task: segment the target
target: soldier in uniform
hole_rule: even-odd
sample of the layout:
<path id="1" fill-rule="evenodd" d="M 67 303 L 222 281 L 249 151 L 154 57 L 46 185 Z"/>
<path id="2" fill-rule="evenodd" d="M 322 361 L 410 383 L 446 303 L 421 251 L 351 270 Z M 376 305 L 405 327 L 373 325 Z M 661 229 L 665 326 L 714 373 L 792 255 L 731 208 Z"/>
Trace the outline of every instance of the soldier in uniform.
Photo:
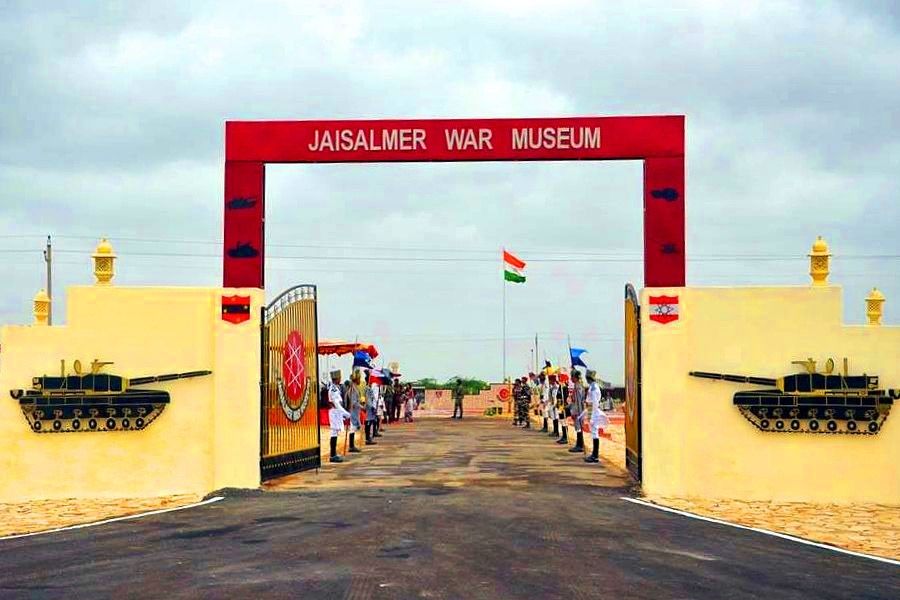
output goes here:
<path id="1" fill-rule="evenodd" d="M 548 397 L 547 402 L 549 419 L 553 421 L 553 431 L 549 433 L 549 437 L 559 437 L 560 433 L 559 426 L 559 418 L 557 406 L 559 391 L 559 386 L 557 376 L 551 373 L 548 378 L 549 382 L 548 387 Z"/>
<path id="2" fill-rule="evenodd" d="M 590 429 L 592 436 L 593 447 L 592 454 L 584 459 L 587 463 L 599 463 L 599 428 L 608 426 L 609 422 L 607 417 L 600 407 L 602 399 L 601 390 L 597 381 L 597 376 L 596 371 L 588 370 L 586 376 L 589 386 L 587 394 L 588 406 L 590 409 Z M 587 406 L 585 412 L 587 412 Z"/>
<path id="3" fill-rule="evenodd" d="M 344 409 L 342 402 L 341 385 L 341 370 L 336 370 L 331 372 L 331 381 L 327 390 L 330 407 L 328 414 L 331 434 L 330 441 L 330 461 L 337 464 L 344 461 L 337 453 L 337 442 L 339 434 L 344 430 L 344 419 L 349 417 L 350 413 Z"/>
<path id="4" fill-rule="evenodd" d="M 517 377 L 513 383 L 511 392 L 514 406 L 512 423 L 513 427 L 522 425 L 520 400 L 521 386 L 521 380 Z"/>
<path id="5" fill-rule="evenodd" d="M 569 408 L 567 400 L 569 395 L 568 388 L 568 376 L 565 382 L 560 375 L 558 399 L 557 404 L 560 423 L 561 437 L 557 440 L 557 444 L 568 446 L 568 425 Z"/>
<path id="6" fill-rule="evenodd" d="M 382 415 L 384 419 L 383 423 L 386 424 L 393 422 L 394 396 L 394 388 L 389 380 L 384 386 L 382 390 L 382 401 L 383 399 Z"/>
<path id="7" fill-rule="evenodd" d="M 350 415 L 349 452 L 354 453 L 361 452 L 355 445 L 355 434 L 360 428 L 360 414 L 361 406 L 359 389 L 359 385 L 361 378 L 361 374 L 359 370 L 355 370 L 345 388 L 344 401 L 345 399 L 345 408 L 349 411 Z"/>
<path id="8" fill-rule="evenodd" d="M 572 401 L 569 406 L 569 414 L 573 417 L 576 436 L 576 445 L 568 451 L 574 453 L 578 453 L 582 452 L 584 448 L 583 429 L 585 402 L 585 388 L 581 378 L 581 373 L 576 369 L 572 369 L 573 390 L 570 397 Z"/>
<path id="9" fill-rule="evenodd" d="M 529 404 L 529 424 L 530 420 L 532 410 L 536 417 L 539 413 L 539 398 L 535 398 L 539 393 L 539 383 L 536 374 L 530 372 L 526 382 L 526 387 L 530 395 Z"/>
<path id="10" fill-rule="evenodd" d="M 531 428 L 529 411 L 531 402 L 531 391 L 528 385 L 526 378 L 523 377 L 520 382 L 518 393 L 516 397 L 517 408 L 519 417 L 519 421 L 526 429 Z"/>
<path id="11" fill-rule="evenodd" d="M 374 437 L 381 436 L 378 432 L 378 408 L 380 400 L 379 388 L 377 383 L 374 379 L 370 378 L 369 386 L 366 389 L 366 435 L 366 445 L 375 445 Z"/>
<path id="12" fill-rule="evenodd" d="M 463 419 L 463 409 L 464 387 L 461 379 L 457 379 L 456 385 L 453 392 L 454 402 L 454 409 L 452 418 Z M 458 410 L 459 415 L 457 418 L 457 411 Z"/>
<path id="13" fill-rule="evenodd" d="M 549 385 L 545 372 L 541 372 L 538 377 L 539 386 L 538 384 L 539 402 L 543 419 L 543 426 L 541 432 L 548 432 L 549 414 L 548 405 L 550 392 Z"/>

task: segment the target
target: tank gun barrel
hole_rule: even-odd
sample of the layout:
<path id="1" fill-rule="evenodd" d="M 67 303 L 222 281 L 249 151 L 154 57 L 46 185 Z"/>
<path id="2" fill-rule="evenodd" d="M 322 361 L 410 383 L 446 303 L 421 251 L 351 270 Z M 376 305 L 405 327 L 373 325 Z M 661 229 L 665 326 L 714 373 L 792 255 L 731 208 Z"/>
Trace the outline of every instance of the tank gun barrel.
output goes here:
<path id="1" fill-rule="evenodd" d="M 707 379 L 728 381 L 732 382 L 753 384 L 758 385 L 773 386 L 777 386 L 777 380 L 773 378 L 740 375 L 698 371 L 690 371 L 689 375 L 695 377 Z"/>
<path id="2" fill-rule="evenodd" d="M 169 381 L 210 375 L 212 372 L 208 370 L 200 370 L 181 373 L 171 373 L 153 376 L 137 377 L 129 380 L 130 385 L 141 385 L 149 383 Z"/>

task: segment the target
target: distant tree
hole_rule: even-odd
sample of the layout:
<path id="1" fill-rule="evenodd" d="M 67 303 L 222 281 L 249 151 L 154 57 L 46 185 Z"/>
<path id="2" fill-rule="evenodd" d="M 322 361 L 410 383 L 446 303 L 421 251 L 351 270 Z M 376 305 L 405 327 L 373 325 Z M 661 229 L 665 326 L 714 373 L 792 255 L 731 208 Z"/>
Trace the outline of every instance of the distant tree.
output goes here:
<path id="1" fill-rule="evenodd" d="M 481 391 L 490 389 L 490 385 L 486 382 L 478 379 L 461 377 L 457 376 L 449 379 L 442 383 L 433 378 L 424 378 L 411 382 L 413 386 L 422 387 L 426 389 L 455 389 L 458 380 L 462 382 L 465 394 L 469 395 L 473 395 L 477 394 Z"/>
<path id="2" fill-rule="evenodd" d="M 436 379 L 432 378 L 423 378 L 416 381 L 411 382 L 412 385 L 416 387 L 422 387 L 426 389 L 437 389 L 443 387 Z"/>
<path id="3" fill-rule="evenodd" d="M 447 381 L 444 387 L 449 388 L 455 388 L 458 381 L 462 383 L 465 395 L 476 395 L 482 391 L 490 389 L 490 385 L 485 381 L 472 378 L 467 378 L 458 376 L 452 378 Z"/>

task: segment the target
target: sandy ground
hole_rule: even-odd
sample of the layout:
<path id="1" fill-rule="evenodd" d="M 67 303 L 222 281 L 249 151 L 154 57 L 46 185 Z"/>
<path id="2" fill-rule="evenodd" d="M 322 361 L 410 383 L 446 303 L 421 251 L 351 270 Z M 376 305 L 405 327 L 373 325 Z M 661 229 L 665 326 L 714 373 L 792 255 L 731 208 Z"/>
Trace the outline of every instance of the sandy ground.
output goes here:
<path id="1" fill-rule="evenodd" d="M 655 503 L 701 515 L 749 526 L 775 531 L 859 552 L 900 560 L 900 507 L 869 504 L 843 505 L 823 504 L 759 502 L 732 500 L 711 500 L 661 497 L 647 499 Z"/>
<path id="2" fill-rule="evenodd" d="M 25 503 L 7 504 L 0 503 L 0 537 L 9 535 L 42 531 L 79 524 L 87 523 L 149 511 L 186 505 L 199 501 L 201 497 L 194 495 L 174 495 L 150 498 L 126 499 L 72 499 L 33 501 Z"/>

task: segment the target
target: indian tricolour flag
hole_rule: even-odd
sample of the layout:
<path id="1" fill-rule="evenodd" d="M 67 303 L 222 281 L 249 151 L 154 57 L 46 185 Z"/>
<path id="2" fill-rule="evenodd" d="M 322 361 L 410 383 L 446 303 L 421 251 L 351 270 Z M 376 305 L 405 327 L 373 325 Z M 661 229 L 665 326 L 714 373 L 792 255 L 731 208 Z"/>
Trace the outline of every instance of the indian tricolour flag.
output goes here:
<path id="1" fill-rule="evenodd" d="M 522 283 L 526 281 L 526 278 L 524 274 L 526 263 L 505 250 L 504 249 L 503 254 L 504 267 L 505 269 L 504 275 L 505 281 L 508 281 L 518 283 Z"/>

